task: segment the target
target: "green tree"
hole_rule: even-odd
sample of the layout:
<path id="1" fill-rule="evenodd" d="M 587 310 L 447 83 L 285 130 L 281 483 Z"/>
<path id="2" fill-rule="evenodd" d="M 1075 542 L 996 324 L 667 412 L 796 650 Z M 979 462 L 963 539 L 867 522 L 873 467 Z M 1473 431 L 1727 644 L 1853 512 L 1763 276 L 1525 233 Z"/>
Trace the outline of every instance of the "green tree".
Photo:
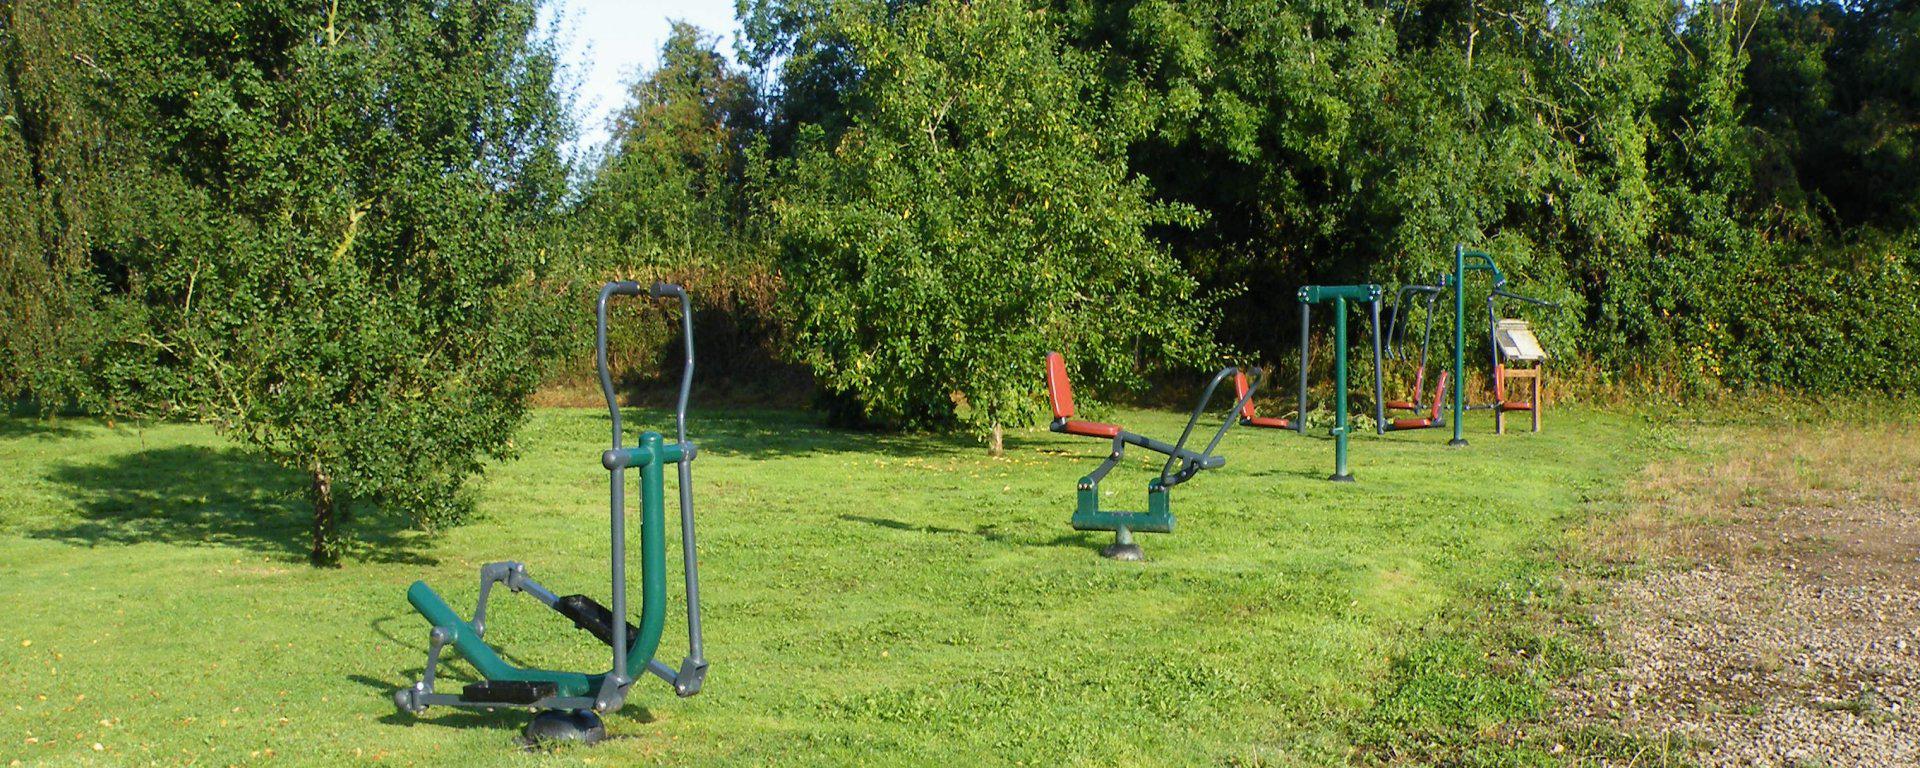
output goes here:
<path id="1" fill-rule="evenodd" d="M 196 0 L 159 7 L 131 2 L 52 10 L 62 34 L 18 42 L 61 46 L 24 55 L 19 66 L 63 59 L 78 61 L 9 96 L 20 105 L 79 91 L 99 95 L 51 124 L 83 118 L 100 126 L 84 134 L 132 154 L 124 174 L 40 180 L 38 196 L 89 202 L 109 195 L 86 185 L 124 184 L 115 202 L 57 222 L 92 220 L 107 212 L 139 222 L 137 226 L 65 235 L 87 260 L 85 281 L 101 316 L 132 317 L 101 346 L 109 352 L 83 364 L 103 407 L 122 414 L 203 418 L 309 477 L 314 563 L 338 562 L 344 533 L 339 523 L 356 506 L 407 516 L 424 527 L 456 518 L 471 504 L 461 489 L 486 458 L 503 454 L 557 339 L 557 294 L 543 279 L 552 260 L 536 236 L 562 206 L 568 166 L 558 149 L 568 127 L 554 85 L 554 53 L 536 26 L 536 3 L 453 0 L 389 4 Z M 33 130 L 21 142 L 47 156 L 45 132 Z"/>
<path id="2" fill-rule="evenodd" d="M 101 112 L 110 102 L 94 61 L 84 53 L 88 39 L 82 10 L 67 5 L 0 1 L 0 322 L 8 331 L 0 336 L 0 398 L 33 397 L 48 411 L 76 403 L 101 410 L 100 388 L 85 374 L 107 368 L 112 339 L 129 335 L 139 322 L 138 308 L 108 305 L 96 298 L 118 275 L 93 269 L 98 245 L 137 239 L 150 225 L 137 205 L 144 159 L 135 145 L 110 131 L 112 115 Z"/>
<path id="3" fill-rule="evenodd" d="M 795 157 L 781 169 L 784 184 L 773 204 L 798 353 L 830 391 L 851 398 L 868 418 L 892 424 L 964 424 L 986 434 L 995 453 L 1003 425 L 1028 422 L 1035 413 L 1041 355 L 1058 348 L 1095 381 L 1134 382 L 1142 360 L 1181 363 L 1208 354 L 1204 312 L 1193 283 L 1147 234 L 1150 227 L 1191 222 L 1190 210 L 1152 203 L 1146 183 L 1126 171 L 1128 107 L 1100 100 L 1092 63 L 1059 45 L 1043 12 L 1015 0 L 938 0 L 899 13 L 839 14 L 832 37 L 847 41 L 844 58 L 861 77 L 848 93 L 838 133 L 812 123 L 799 128 Z"/>
<path id="4" fill-rule="evenodd" d="M 757 146 L 759 120 L 758 95 L 751 80 L 715 50 L 715 40 L 691 25 L 676 22 L 661 52 L 661 66 L 629 87 L 628 101 L 614 118 L 611 143 L 586 192 L 581 210 L 600 261 L 622 266 L 699 263 L 710 266 L 731 262 L 744 251 L 755 251 L 744 243 L 749 229 L 747 177 Z"/>

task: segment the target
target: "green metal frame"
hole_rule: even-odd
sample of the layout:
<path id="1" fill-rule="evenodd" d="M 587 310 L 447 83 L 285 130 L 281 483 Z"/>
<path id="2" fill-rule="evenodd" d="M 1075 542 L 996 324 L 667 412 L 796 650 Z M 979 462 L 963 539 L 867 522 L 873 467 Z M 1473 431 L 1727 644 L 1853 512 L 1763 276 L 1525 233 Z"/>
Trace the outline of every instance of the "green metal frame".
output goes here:
<path id="1" fill-rule="evenodd" d="M 1471 271 L 1488 272 L 1495 286 L 1505 284 L 1505 277 L 1490 253 L 1466 249 L 1464 245 L 1455 245 L 1453 270 L 1449 278 L 1454 294 L 1454 320 L 1452 416 L 1452 438 L 1447 445 L 1454 447 L 1465 447 L 1469 442 L 1463 437 L 1464 415 L 1467 408 L 1465 398 L 1466 369 L 1465 356 L 1466 300 L 1464 288 L 1467 274 Z"/>
<path id="2" fill-rule="evenodd" d="M 1071 525 L 1075 530 L 1156 533 L 1172 533 L 1175 517 L 1170 513 L 1169 492 L 1158 477 L 1150 479 L 1147 486 L 1147 512 L 1108 511 L 1100 509 L 1098 480 L 1091 476 L 1079 480 L 1076 509 L 1071 518 Z"/>
<path id="3" fill-rule="evenodd" d="M 1349 464 L 1349 441 L 1351 430 L 1348 385 L 1348 301 L 1366 301 L 1371 308 L 1374 361 L 1374 399 L 1376 411 L 1376 433 L 1384 429 L 1383 380 L 1381 369 L 1381 344 L 1379 324 L 1379 303 L 1384 289 L 1377 283 L 1328 286 L 1309 285 L 1298 289 L 1297 298 L 1304 305 L 1328 302 L 1332 304 L 1334 317 L 1335 393 L 1334 397 L 1335 425 L 1330 430 L 1335 442 L 1335 471 L 1328 479 L 1337 482 L 1350 482 L 1354 480 Z M 1302 388 L 1299 418 L 1304 428 L 1306 406 L 1304 380 L 1308 360 L 1304 327 L 1309 317 L 1303 311 Z"/>

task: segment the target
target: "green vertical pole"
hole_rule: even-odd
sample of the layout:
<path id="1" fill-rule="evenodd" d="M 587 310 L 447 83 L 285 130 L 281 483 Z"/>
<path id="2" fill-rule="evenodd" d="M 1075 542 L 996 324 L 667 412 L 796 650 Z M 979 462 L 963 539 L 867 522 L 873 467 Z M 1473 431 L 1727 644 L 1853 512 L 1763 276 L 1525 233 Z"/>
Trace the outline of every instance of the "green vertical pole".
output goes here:
<path id="1" fill-rule="evenodd" d="M 1465 277 L 1465 245 L 1457 244 L 1455 249 L 1452 288 L 1455 294 L 1453 359 L 1452 406 L 1453 436 L 1448 445 L 1454 447 L 1463 447 L 1468 443 L 1463 436 L 1465 371 L 1464 345 L 1465 341 L 1464 324 L 1466 314 L 1464 289 Z"/>
<path id="2" fill-rule="evenodd" d="M 666 609 L 665 532 L 663 465 L 679 461 L 681 445 L 665 446 L 662 434 L 649 431 L 640 436 L 640 448 L 651 458 L 640 467 L 642 584 L 641 616 L 637 636 L 629 637 L 626 659 L 630 677 L 643 675 L 659 646 L 663 632 Z M 626 616 L 615 616 L 616 621 L 625 621 Z"/>
<path id="3" fill-rule="evenodd" d="M 1349 469 L 1348 454 L 1349 427 L 1347 373 L 1347 302 L 1345 296 L 1336 296 L 1333 300 L 1335 364 L 1333 378 L 1335 390 L 1335 409 L 1336 421 L 1333 431 L 1336 444 L 1336 463 L 1335 472 L 1329 479 L 1338 482 L 1349 482 L 1354 480 Z"/>

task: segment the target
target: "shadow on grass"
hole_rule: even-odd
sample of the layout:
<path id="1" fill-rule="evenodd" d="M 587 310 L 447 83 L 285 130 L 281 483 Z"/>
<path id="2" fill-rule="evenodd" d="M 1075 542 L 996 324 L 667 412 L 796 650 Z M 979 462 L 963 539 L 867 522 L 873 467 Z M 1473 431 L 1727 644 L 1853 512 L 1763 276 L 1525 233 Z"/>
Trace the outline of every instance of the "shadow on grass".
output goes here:
<path id="1" fill-rule="evenodd" d="M 8 408 L 4 414 L 0 414 L 0 439 L 22 438 L 29 437 L 65 438 L 78 436 L 82 431 L 60 420 L 46 418 L 34 411 L 19 405 L 15 405 Z"/>
<path id="2" fill-rule="evenodd" d="M 747 410 L 719 412 L 694 410 L 689 416 L 690 438 L 705 451 L 757 460 L 833 454 L 880 454 L 896 457 L 927 457 L 961 455 L 985 455 L 985 444 L 964 435 L 861 431 L 828 427 L 819 415 L 802 411 Z M 668 434 L 671 440 L 672 416 L 656 412 L 626 413 L 633 423 Z"/>
<path id="3" fill-rule="evenodd" d="M 981 527 L 971 531 L 956 528 L 933 525 L 917 525 L 894 519 L 848 514 L 841 514 L 839 519 L 902 532 L 941 535 L 973 536 L 988 542 L 1033 546 L 1097 549 L 1105 544 L 1091 543 L 1096 540 L 1083 531 L 1059 536 L 1045 541 L 1032 541 L 995 527 Z"/>
<path id="4" fill-rule="evenodd" d="M 306 561 L 310 539 L 310 514 L 304 499 L 304 477 L 239 449 L 184 446 L 148 450 L 99 462 L 71 462 L 56 467 L 48 476 L 79 509 L 79 521 L 33 532 L 29 536 L 87 546 L 124 545 L 153 542 L 187 546 L 205 545 L 237 547 L 300 562 Z M 434 565 L 436 561 L 419 553 L 420 534 L 387 517 L 362 512 L 342 526 L 352 537 L 348 559 L 394 564 Z"/>
<path id="5" fill-rule="evenodd" d="M 416 618 L 418 614 L 411 614 L 407 617 L 389 616 L 369 622 L 369 628 L 389 641 L 400 646 L 413 649 L 424 660 L 430 644 L 429 634 L 432 628 L 422 618 L 418 624 L 413 624 L 419 631 L 409 639 L 404 639 L 385 625 L 406 618 Z M 437 675 L 442 679 L 452 679 L 467 682 L 477 682 L 480 678 L 465 664 L 449 665 L 449 661 L 460 659 L 459 654 L 450 647 L 443 654 Z M 523 668 L 539 668 L 506 649 L 488 643 L 500 658 L 515 666 Z M 424 666 L 405 671 L 413 679 L 418 679 L 424 672 Z M 349 676 L 363 683 L 374 679 Z M 387 685 L 381 681 L 374 681 L 368 684 Z M 490 621 L 488 627 L 496 626 Z"/>
<path id="6" fill-rule="evenodd" d="M 395 710 L 379 718 L 379 722 L 388 725 L 403 726 L 426 725 L 464 729 L 517 730 L 524 728 L 531 716 L 526 708 L 510 705 L 487 709 L 470 709 L 442 705 L 417 715 Z M 381 696 L 390 698 L 395 690 L 410 684 L 418 677 L 417 673 L 405 681 L 398 683 L 358 674 L 347 675 L 345 679 L 378 692 Z M 649 724 L 657 721 L 657 717 L 648 707 L 629 705 L 620 710 L 621 716 L 641 724 Z M 455 688 L 476 680 L 451 680 L 443 674 L 436 682 L 435 693 L 456 693 Z"/>

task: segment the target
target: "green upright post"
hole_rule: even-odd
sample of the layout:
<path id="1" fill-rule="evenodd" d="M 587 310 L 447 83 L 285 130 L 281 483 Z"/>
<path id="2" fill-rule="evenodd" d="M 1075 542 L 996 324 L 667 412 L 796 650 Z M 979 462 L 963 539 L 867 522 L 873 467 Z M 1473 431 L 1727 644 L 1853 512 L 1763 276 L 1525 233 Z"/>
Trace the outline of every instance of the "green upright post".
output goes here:
<path id="1" fill-rule="evenodd" d="M 1453 436 L 1448 445 L 1454 447 L 1462 447 L 1468 444 L 1463 435 L 1465 374 L 1464 340 L 1465 298 L 1464 292 L 1465 264 L 1465 249 L 1463 244 L 1456 244 L 1452 286 L 1455 296 L 1453 362 L 1452 406 Z"/>
<path id="2" fill-rule="evenodd" d="M 1354 480 L 1349 468 L 1348 455 L 1349 425 L 1347 381 L 1347 302 L 1345 296 L 1336 296 L 1333 301 L 1335 362 L 1334 374 L 1335 406 L 1336 421 L 1333 430 L 1336 446 L 1336 471 L 1329 479 L 1338 482 L 1350 482 Z"/>

